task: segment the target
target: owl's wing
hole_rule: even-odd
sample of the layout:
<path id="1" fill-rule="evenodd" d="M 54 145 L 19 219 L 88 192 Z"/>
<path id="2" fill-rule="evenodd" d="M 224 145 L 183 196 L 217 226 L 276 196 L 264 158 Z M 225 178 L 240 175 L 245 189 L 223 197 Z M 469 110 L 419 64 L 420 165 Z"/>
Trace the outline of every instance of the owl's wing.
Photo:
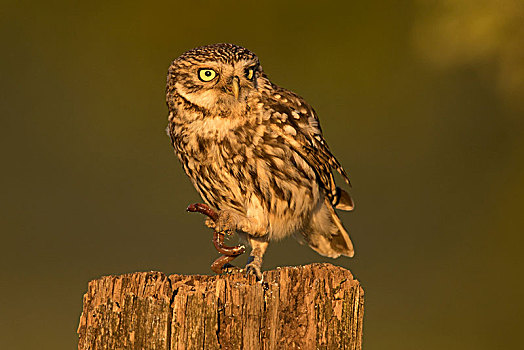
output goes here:
<path id="1" fill-rule="evenodd" d="M 275 132 L 279 133 L 296 152 L 310 165 L 317 175 L 321 185 L 326 192 L 328 198 L 335 208 L 345 210 L 353 210 L 354 204 L 349 194 L 342 189 L 336 186 L 331 168 L 336 169 L 350 187 L 351 186 L 349 178 L 346 172 L 340 163 L 333 155 L 323 137 L 322 132 L 317 115 L 311 106 L 301 97 L 287 90 L 281 88 L 275 87 L 277 93 L 268 97 L 267 106 L 272 112 L 272 117 L 276 122 L 271 124 Z"/>

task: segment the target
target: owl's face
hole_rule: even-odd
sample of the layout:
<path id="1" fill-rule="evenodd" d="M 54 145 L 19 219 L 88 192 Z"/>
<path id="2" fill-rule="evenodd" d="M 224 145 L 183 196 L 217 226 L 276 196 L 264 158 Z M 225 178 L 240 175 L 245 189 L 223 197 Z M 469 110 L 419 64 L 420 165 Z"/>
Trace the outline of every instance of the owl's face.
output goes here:
<path id="1" fill-rule="evenodd" d="M 186 52 L 174 61 L 169 70 L 168 79 L 168 103 L 170 94 L 177 94 L 194 105 L 207 110 L 217 110 L 234 109 L 245 103 L 249 95 L 256 92 L 259 80 L 263 78 L 263 72 L 256 55 L 244 48 L 230 44 L 217 44 L 197 48 Z"/>

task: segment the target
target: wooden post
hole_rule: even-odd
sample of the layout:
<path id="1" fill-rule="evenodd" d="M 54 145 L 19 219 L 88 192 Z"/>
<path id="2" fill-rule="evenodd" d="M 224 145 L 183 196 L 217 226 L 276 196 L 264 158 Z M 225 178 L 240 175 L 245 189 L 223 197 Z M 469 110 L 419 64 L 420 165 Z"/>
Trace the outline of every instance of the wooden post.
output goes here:
<path id="1" fill-rule="evenodd" d="M 168 277 L 159 272 L 145 272 L 103 277 L 90 282 L 83 300 L 83 309 L 78 329 L 80 350 L 95 349 L 347 349 L 361 349 L 363 318 L 363 289 L 348 270 L 328 264 L 313 264 L 305 266 L 280 268 L 264 273 L 264 283 L 256 282 L 254 276 L 247 277 L 241 272 L 216 276 L 190 275 L 172 275 Z"/>

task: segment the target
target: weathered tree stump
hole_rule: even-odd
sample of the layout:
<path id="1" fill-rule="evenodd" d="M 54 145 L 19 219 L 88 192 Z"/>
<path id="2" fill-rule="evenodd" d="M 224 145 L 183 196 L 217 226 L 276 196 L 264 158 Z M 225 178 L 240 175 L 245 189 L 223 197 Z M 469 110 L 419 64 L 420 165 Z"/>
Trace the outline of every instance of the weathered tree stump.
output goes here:
<path id="1" fill-rule="evenodd" d="M 223 349 L 361 349 L 363 318 L 363 291 L 359 283 L 348 270 L 328 264 L 314 264 L 300 267 L 286 267 L 264 272 L 264 283 L 256 282 L 254 276 L 247 277 L 241 272 L 217 276 L 187 275 L 172 275 L 168 277 L 159 272 L 145 272 L 103 277 L 90 282 L 83 301 L 83 310 L 78 328 L 79 340 L 79 349 Z"/>

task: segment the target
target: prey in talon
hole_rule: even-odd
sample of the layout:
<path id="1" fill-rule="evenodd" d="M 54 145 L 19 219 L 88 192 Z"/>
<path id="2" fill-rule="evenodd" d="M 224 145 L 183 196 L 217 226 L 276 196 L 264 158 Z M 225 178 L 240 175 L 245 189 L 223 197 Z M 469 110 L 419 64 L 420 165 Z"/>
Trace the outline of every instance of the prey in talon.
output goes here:
<path id="1" fill-rule="evenodd" d="M 226 268 L 233 259 L 244 253 L 245 249 L 243 245 L 231 247 L 224 245 L 224 238 L 225 232 L 214 229 L 213 241 L 214 245 L 217 251 L 223 255 L 220 258 L 216 259 L 211 266 L 211 268 L 215 273 L 220 274 L 224 272 L 224 268 Z M 192 212 L 198 212 L 208 216 L 212 223 L 217 221 L 218 217 L 218 213 L 205 204 L 197 203 L 188 206 L 187 211 Z"/>
<path id="2" fill-rule="evenodd" d="M 323 136 L 318 117 L 313 108 L 300 96 L 271 82 L 263 70 L 258 57 L 247 49 L 231 44 L 214 44 L 193 49 L 184 53 L 173 61 L 168 71 L 166 97 L 169 113 L 168 135 L 184 170 L 208 208 L 197 206 L 193 208 L 211 217 L 207 222 L 217 233 L 215 247 L 223 249 L 223 232 L 236 232 L 242 242 L 251 247 L 246 271 L 261 280 L 263 257 L 270 242 L 292 235 L 322 255 L 334 258 L 354 255 L 353 244 L 336 210 L 352 211 L 355 206 L 348 192 L 335 184 L 333 170 L 337 171 L 349 187 L 350 183 L 346 172 L 331 152 Z M 231 256 L 226 254 L 215 262 L 217 271 L 222 271 L 224 264 Z"/>

